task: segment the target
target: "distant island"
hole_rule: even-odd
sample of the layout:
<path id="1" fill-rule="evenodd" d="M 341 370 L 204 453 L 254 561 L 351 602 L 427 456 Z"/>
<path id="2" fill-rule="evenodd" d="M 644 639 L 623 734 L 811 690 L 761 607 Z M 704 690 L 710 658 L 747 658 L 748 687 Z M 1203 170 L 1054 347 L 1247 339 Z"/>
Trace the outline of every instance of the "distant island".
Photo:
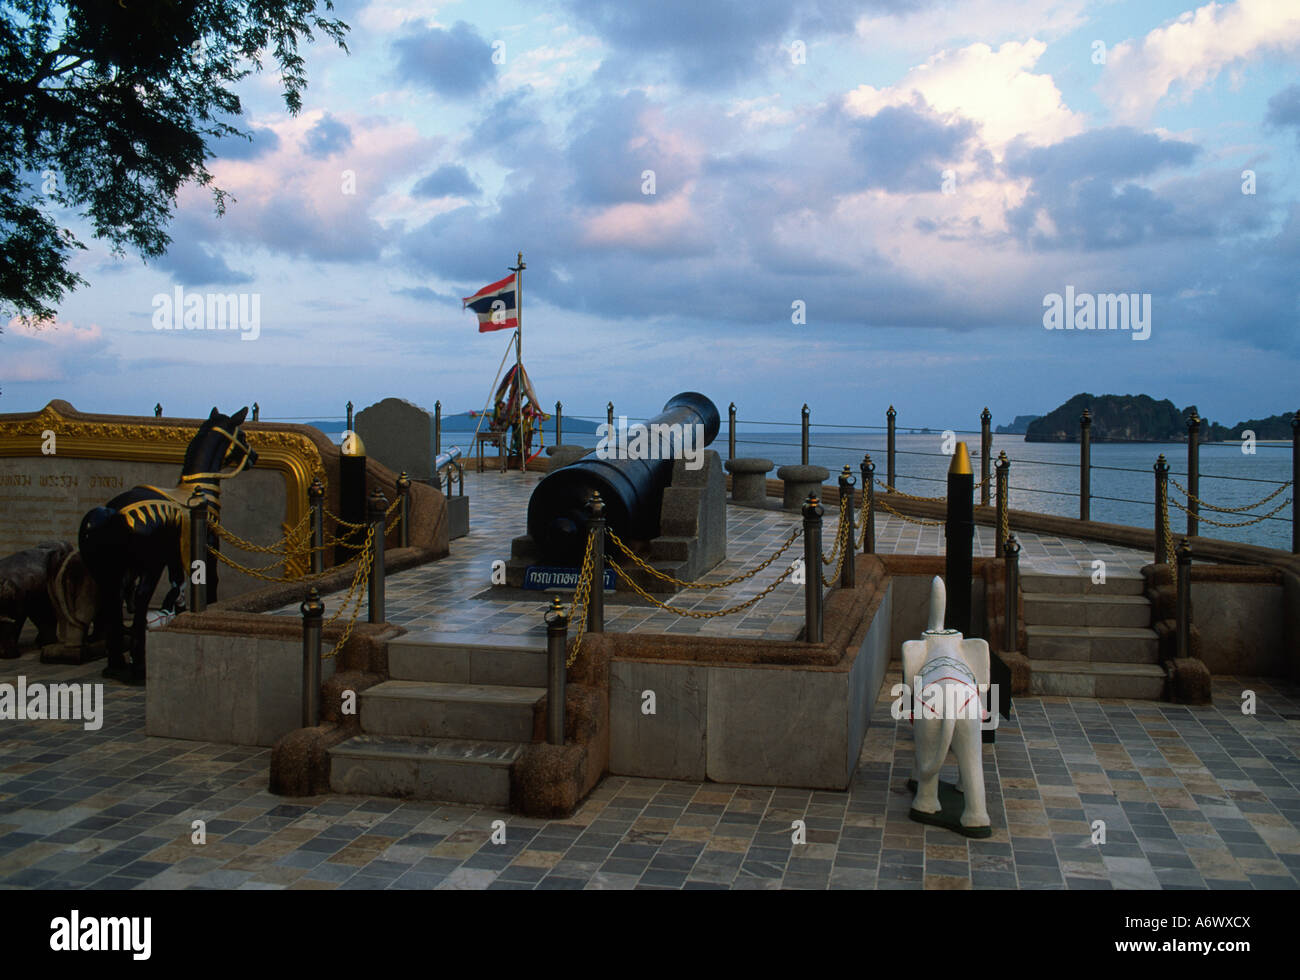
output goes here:
<path id="1" fill-rule="evenodd" d="M 479 418 L 478 413 L 463 412 L 449 415 L 444 414 L 442 418 L 442 432 L 447 433 L 473 433 L 478 426 Z M 565 415 L 562 422 L 563 430 L 569 433 L 595 434 L 599 423 Z M 345 420 L 341 418 L 332 420 L 315 420 L 302 423 L 316 428 L 326 434 L 341 434 L 346 428 Z M 545 424 L 548 438 L 554 437 L 554 416 Z"/>
<path id="2" fill-rule="evenodd" d="M 1158 401 L 1146 395 L 1096 395 L 1080 393 L 1046 415 L 1032 419 L 1024 430 L 1025 442 L 1078 442 L 1080 437 L 1080 417 L 1085 407 L 1092 415 L 1091 438 L 1092 442 L 1187 442 L 1186 418 L 1197 410 L 1195 404 L 1180 410 L 1168 399 Z M 1228 427 L 1208 420 L 1202 423 L 1200 434 L 1202 442 L 1232 441 L 1241 440 L 1243 431 L 1252 430 L 1257 440 L 1288 440 L 1292 438 L 1291 413 L 1282 413 L 1268 418 L 1247 420 Z"/>
<path id="3" fill-rule="evenodd" d="M 998 425 L 995 429 L 995 434 L 1015 434 L 1024 435 L 1029 424 L 1041 416 L 1036 415 L 1017 415 L 1010 425 Z"/>

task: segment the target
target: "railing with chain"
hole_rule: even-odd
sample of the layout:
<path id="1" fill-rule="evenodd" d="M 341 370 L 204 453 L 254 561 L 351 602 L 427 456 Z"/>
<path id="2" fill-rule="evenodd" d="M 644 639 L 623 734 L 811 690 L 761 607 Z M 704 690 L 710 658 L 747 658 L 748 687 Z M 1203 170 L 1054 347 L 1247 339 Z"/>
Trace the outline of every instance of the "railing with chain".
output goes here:
<path id="1" fill-rule="evenodd" d="M 577 632 L 564 666 L 571 667 L 579 656 L 585 632 L 603 629 L 603 615 L 598 623 L 590 622 L 595 589 L 603 589 L 604 542 L 608 540 L 619 560 L 609 560 L 610 568 L 626 588 L 653 606 L 678 617 L 706 620 L 738 614 L 754 607 L 792 577 L 801 572 L 807 598 L 805 639 L 810 642 L 821 642 L 821 593 L 827 581 L 852 584 L 846 566 L 852 565 L 854 545 L 853 493 L 840 494 L 839 519 L 829 555 L 821 551 L 821 506 L 815 495 L 810 495 L 803 508 L 804 522 L 793 527 L 776 550 L 751 569 L 716 581 L 687 581 L 656 568 L 635 552 L 614 530 L 603 525 L 603 518 L 591 521 L 570 612 L 563 617 L 565 625 L 577 621 Z M 801 536 L 814 545 L 805 549 L 805 556 L 788 564 L 774 580 L 749 597 L 719 610 L 698 610 L 676 606 L 646 589 L 629 568 L 687 591 L 724 589 L 749 581 L 776 563 Z M 557 623 L 560 611 L 553 607 L 548 613 L 548 626 Z M 869 507 L 863 499 L 862 518 L 865 525 Z M 823 567 L 834 568 L 829 576 L 823 576 Z M 589 514 L 595 510 L 589 503 Z"/>

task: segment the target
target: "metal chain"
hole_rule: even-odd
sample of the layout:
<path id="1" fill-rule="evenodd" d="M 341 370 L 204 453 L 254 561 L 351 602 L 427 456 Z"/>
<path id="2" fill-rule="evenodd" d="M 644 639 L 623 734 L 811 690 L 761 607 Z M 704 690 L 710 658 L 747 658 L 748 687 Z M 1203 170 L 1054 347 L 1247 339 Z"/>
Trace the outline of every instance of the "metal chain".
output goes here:
<path id="1" fill-rule="evenodd" d="M 934 520 L 934 521 L 910 517 L 900 513 L 890 506 L 884 497 L 879 502 L 882 507 L 891 514 L 906 522 L 922 526 L 942 526 L 945 522 L 941 520 Z"/>
<path id="2" fill-rule="evenodd" d="M 847 526 L 848 497 L 840 499 L 840 508 L 839 521 L 830 557 L 822 556 L 823 565 L 829 566 L 834 563 L 843 543 L 843 532 Z"/>
<path id="3" fill-rule="evenodd" d="M 1163 510 L 1163 535 L 1165 543 L 1167 562 L 1170 568 L 1172 584 L 1176 592 L 1177 586 L 1177 568 L 1176 553 L 1174 549 L 1172 532 L 1169 518 L 1168 497 L 1166 492 L 1166 505 Z"/>
<path id="4" fill-rule="evenodd" d="M 374 558 L 373 545 L 373 534 L 370 534 L 363 545 L 358 557 L 358 563 L 352 581 L 346 594 L 334 616 L 324 622 L 326 626 L 333 625 L 338 619 L 344 610 L 352 601 L 359 583 L 368 579 L 370 569 L 373 565 Z M 360 602 L 359 596 L 357 601 L 358 607 Z"/>
<path id="5" fill-rule="evenodd" d="M 1000 533 L 1002 542 L 1006 542 L 1010 536 L 1009 525 L 1009 509 L 1008 502 L 1009 488 L 1008 483 L 1004 481 L 999 487 L 998 493 L 999 509 L 1001 512 Z"/>
<path id="6" fill-rule="evenodd" d="M 861 506 L 859 518 L 859 532 L 855 544 L 856 549 L 860 550 L 864 548 L 868 520 L 870 513 L 870 496 L 864 488 L 862 506 Z"/>
<path id="7" fill-rule="evenodd" d="M 797 524 L 784 543 L 770 556 L 750 571 L 719 582 L 689 582 L 678 579 L 653 567 L 631 551 L 612 529 L 607 528 L 606 533 L 620 551 L 645 572 L 658 579 L 686 589 L 716 589 L 740 583 L 761 572 L 786 551 L 802 532 L 802 526 Z"/>
<path id="8" fill-rule="evenodd" d="M 246 540 L 227 528 L 213 515 L 209 517 L 208 525 L 211 530 L 241 550 L 264 554 L 279 554 L 297 556 L 302 554 L 302 545 L 291 551 L 283 550 L 291 545 L 305 528 L 311 516 L 310 510 L 296 527 L 287 532 L 281 540 L 270 546 L 262 546 Z"/>
<path id="9" fill-rule="evenodd" d="M 844 563 L 850 551 L 847 540 L 849 536 L 849 526 L 847 522 L 842 522 L 838 531 L 835 549 L 839 554 L 834 570 L 827 581 L 831 583 L 837 582 L 840 578 Z"/>
<path id="10" fill-rule="evenodd" d="M 350 618 L 343 633 L 328 653 L 322 659 L 332 658 L 342 649 L 350 637 L 360 612 L 361 604 L 361 596 L 366 594 L 366 587 L 374 559 L 373 534 L 370 534 L 367 540 L 351 587 L 339 610 L 325 625 L 332 625 L 339 617 L 360 584 L 360 591 L 357 595 Z"/>
<path id="11" fill-rule="evenodd" d="M 1269 513 L 1248 521 L 1233 523 L 1220 522 L 1199 514 L 1193 515 L 1201 522 L 1220 528 L 1239 528 L 1251 526 L 1257 524 L 1274 516 L 1288 506 L 1291 502 L 1291 498 L 1287 498 Z M 1171 498 L 1169 502 L 1191 516 L 1191 511 L 1177 500 Z"/>
<path id="12" fill-rule="evenodd" d="M 566 661 L 566 667 L 572 666 L 579 654 L 586 629 L 587 611 L 594 572 L 594 553 L 596 534 L 595 527 L 589 531 L 586 549 L 582 564 L 578 583 L 575 589 L 572 610 L 572 614 L 578 621 L 576 634 L 572 652 Z M 603 591 L 603 580 L 599 585 Z"/>
<path id="13" fill-rule="evenodd" d="M 1291 486 L 1291 480 L 1280 486 L 1274 491 L 1257 502 L 1241 507 L 1234 508 L 1220 507 L 1209 504 L 1192 494 L 1172 477 L 1168 477 L 1170 482 L 1191 501 L 1204 508 L 1222 513 L 1240 514 L 1253 509 L 1266 503 Z M 1216 525 L 1214 526 L 1234 527 L 1247 526 L 1245 525 Z M 1215 523 L 1206 519 L 1208 523 Z"/>
<path id="14" fill-rule="evenodd" d="M 875 478 L 875 483 L 880 487 L 888 492 L 895 494 L 903 498 L 920 501 L 938 502 L 942 502 L 947 499 L 946 494 L 935 497 L 921 496 L 909 494 L 890 486 L 879 478 Z M 991 474 L 973 484 L 973 489 L 981 489 L 993 475 Z"/>
<path id="15" fill-rule="evenodd" d="M 793 572 L 795 567 L 793 563 L 772 583 L 760 592 L 746 601 L 735 606 L 716 611 L 700 612 L 674 607 L 652 595 L 635 582 L 616 561 L 609 564 L 620 579 L 643 598 L 655 605 L 675 615 L 699 619 L 710 619 L 733 614 L 749 608 L 759 602 L 780 585 Z"/>

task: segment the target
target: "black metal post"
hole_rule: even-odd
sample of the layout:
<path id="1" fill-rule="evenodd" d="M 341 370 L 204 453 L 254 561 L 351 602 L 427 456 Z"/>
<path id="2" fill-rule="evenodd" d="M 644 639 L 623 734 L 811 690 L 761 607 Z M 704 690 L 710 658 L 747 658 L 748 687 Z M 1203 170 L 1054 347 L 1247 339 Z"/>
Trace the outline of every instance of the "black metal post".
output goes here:
<path id="1" fill-rule="evenodd" d="M 435 401 L 434 424 L 434 447 L 433 452 L 435 457 L 441 454 L 442 420 L 442 412 L 440 399 Z"/>
<path id="2" fill-rule="evenodd" d="M 805 602 L 805 642 L 820 643 L 823 639 L 823 585 L 821 553 L 822 549 L 822 519 L 824 511 L 815 493 L 810 493 L 802 506 L 804 540 Z"/>
<path id="3" fill-rule="evenodd" d="M 1178 658 L 1190 657 L 1191 599 L 1191 550 L 1186 539 L 1183 539 L 1176 549 L 1177 575 L 1176 621 L 1177 629 L 1176 649 Z"/>
<path id="4" fill-rule="evenodd" d="M 1092 419 L 1089 409 L 1085 408 L 1080 416 L 1080 457 L 1079 496 L 1080 520 L 1085 521 L 1090 521 L 1090 437 Z"/>
<path id="5" fill-rule="evenodd" d="M 852 588 L 855 584 L 855 569 L 856 557 L 854 545 L 855 527 L 854 494 L 855 480 L 851 473 L 849 465 L 845 464 L 839 477 L 838 486 L 842 509 L 848 529 L 848 536 L 843 547 L 843 560 L 839 585 L 844 588 Z M 847 499 L 848 504 L 846 509 L 843 502 Z"/>
<path id="6" fill-rule="evenodd" d="M 388 503 L 381 490 L 376 486 L 368 498 L 368 517 L 373 529 L 373 559 L 369 581 L 369 623 L 386 623 L 385 600 L 385 573 L 384 558 L 385 514 Z"/>
<path id="7" fill-rule="evenodd" d="M 606 528 L 605 505 L 598 491 L 593 491 L 587 506 L 589 518 L 588 529 L 596 532 L 596 540 L 592 550 L 592 573 L 591 590 L 588 599 L 588 615 L 587 632 L 596 633 L 603 633 L 604 621 L 603 610 L 605 567 L 605 532 Z"/>
<path id="8" fill-rule="evenodd" d="M 732 460 L 736 458 L 735 454 L 736 442 L 736 406 L 734 401 L 729 404 L 728 419 L 728 444 L 729 448 L 728 459 Z"/>
<path id="9" fill-rule="evenodd" d="M 209 571 L 207 550 L 208 536 L 208 506 L 205 498 L 196 494 L 190 498 L 190 537 L 189 546 L 191 563 L 196 560 L 201 561 L 205 580 L 205 584 L 195 584 L 193 566 L 184 570 L 189 580 L 188 601 L 189 610 L 196 613 L 205 612 L 207 601 L 206 577 Z"/>
<path id="10" fill-rule="evenodd" d="M 1021 549 L 1014 533 L 1010 533 L 1007 538 L 1005 548 L 1005 603 L 1005 627 L 1002 648 L 1004 652 L 1012 652 L 1018 648 L 1018 625 L 1019 557 Z"/>
<path id="11" fill-rule="evenodd" d="M 1188 472 L 1187 536 L 1197 536 L 1199 529 L 1199 435 L 1201 419 L 1195 411 L 1187 418 L 1188 434 Z"/>
<path id="12" fill-rule="evenodd" d="M 974 529 L 974 479 L 966 443 L 958 442 L 950 464 L 947 480 L 947 519 L 945 527 L 946 587 L 947 598 L 944 623 L 946 628 L 959 630 L 963 635 L 969 635 L 971 628 L 971 601 Z"/>
<path id="13" fill-rule="evenodd" d="M 1154 559 L 1155 564 L 1167 564 L 1171 558 L 1168 553 L 1165 529 L 1168 525 L 1168 503 L 1167 490 L 1169 466 L 1164 454 L 1160 454 L 1154 466 L 1155 478 L 1155 508 L 1154 531 L 1155 540 Z"/>
<path id="14" fill-rule="evenodd" d="M 981 479 L 980 502 L 982 506 L 988 506 L 990 501 L 991 480 L 990 482 L 992 437 L 991 433 L 991 414 L 989 409 L 986 405 L 981 414 Z"/>
<path id="15" fill-rule="evenodd" d="M 404 469 L 396 480 L 396 490 L 400 496 L 399 515 L 400 520 L 399 527 L 399 547 L 405 548 L 409 546 L 410 497 L 411 481 Z"/>
<path id="16" fill-rule="evenodd" d="M 996 500 L 997 508 L 995 534 L 995 558 L 1003 558 L 1005 553 L 1005 542 L 1003 536 L 1003 528 L 1009 529 L 1009 472 L 1010 464 L 1004 450 L 999 455 L 996 467 L 996 477 L 997 489 Z"/>
<path id="17" fill-rule="evenodd" d="M 809 463 L 809 426 L 810 410 L 806 403 L 802 406 L 801 413 L 801 464 L 807 466 Z"/>
<path id="18" fill-rule="evenodd" d="M 346 431 L 351 432 L 353 427 L 353 403 L 349 400 L 346 405 Z"/>
<path id="19" fill-rule="evenodd" d="M 555 438 L 557 446 L 562 444 L 562 403 L 558 399 L 555 406 Z"/>
<path id="20" fill-rule="evenodd" d="M 259 421 L 260 411 L 260 405 L 255 401 L 252 407 L 252 421 L 255 422 Z"/>
<path id="21" fill-rule="evenodd" d="M 1292 536 L 1292 552 L 1300 555 L 1300 411 L 1296 411 L 1291 422 L 1293 433 L 1293 471 L 1291 492 L 1292 496 L 1293 527 Z"/>
<path id="22" fill-rule="evenodd" d="M 896 477 L 896 410 L 891 404 L 887 411 L 887 482 L 886 493 L 894 493 Z"/>
<path id="23" fill-rule="evenodd" d="M 566 658 L 568 616 L 563 607 L 560 598 L 556 596 L 544 618 L 547 626 L 547 740 L 550 745 L 564 745 L 565 736 Z"/>
<path id="24" fill-rule="evenodd" d="M 609 432 L 609 436 L 612 440 L 614 437 L 614 407 L 612 401 L 607 402 L 607 421 Z"/>
<path id="25" fill-rule="evenodd" d="M 874 465 L 869 454 L 865 454 L 860 467 L 863 490 L 867 506 L 866 524 L 863 539 L 863 554 L 875 553 L 875 545 Z"/>
<path id="26" fill-rule="evenodd" d="M 303 633 L 302 653 L 303 661 L 302 684 L 302 728 L 316 727 L 319 723 L 320 708 L 322 619 L 325 607 L 314 585 L 309 591 L 308 598 L 300 605 Z"/>
<path id="27" fill-rule="evenodd" d="M 310 569 L 313 574 L 322 573 L 324 564 L 324 504 L 325 488 L 319 478 L 314 478 L 308 488 L 308 497 L 311 510 L 311 546 Z"/>

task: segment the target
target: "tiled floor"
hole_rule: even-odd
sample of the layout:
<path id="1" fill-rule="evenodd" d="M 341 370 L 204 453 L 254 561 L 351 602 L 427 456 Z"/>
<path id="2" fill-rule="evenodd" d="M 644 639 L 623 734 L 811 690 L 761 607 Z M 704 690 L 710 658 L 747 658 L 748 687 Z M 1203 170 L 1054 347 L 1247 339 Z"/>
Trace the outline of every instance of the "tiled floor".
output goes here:
<path id="1" fill-rule="evenodd" d="M 570 820 L 530 820 L 492 809 L 340 796 L 288 799 L 267 792 L 269 750 L 146 737 L 143 690 L 106 683 L 104 728 L 94 733 L 68 722 L 0 720 L 0 887 L 77 888 L 739 888 L 1297 888 L 1300 861 L 1300 686 L 1272 681 L 1216 677 L 1213 708 L 1111 700 L 1023 697 L 984 754 L 994 837 L 979 842 L 908 820 L 911 726 L 891 720 L 888 707 L 886 679 L 850 790 L 830 792 L 607 777 Z M 472 598 L 486 588 L 493 558 L 504 558 L 535 476 L 468 477 L 474 531 L 453 545 L 451 558 L 391 577 L 387 595 L 392 618 L 408 626 L 524 632 L 539 628 L 545 600 L 501 603 Z M 1136 570 L 1149 556 L 1104 546 L 1025 534 L 1024 565 L 1044 572 L 1084 569 L 1101 556 L 1113 574 Z M 733 574 L 781 541 L 795 517 L 730 508 L 731 556 L 715 575 Z M 99 682 L 99 666 L 43 666 L 31 652 L 0 665 L 0 682 Z M 939 553 L 939 532 L 890 519 L 878 524 L 879 550 Z M 795 594 L 767 599 L 739 624 L 756 635 L 781 635 L 787 604 L 802 600 Z M 610 628 L 676 629 L 663 613 L 612 605 Z M 1238 708 L 1244 688 L 1256 691 L 1258 712 L 1247 716 Z M 806 843 L 791 842 L 795 820 L 806 825 Z M 980 554 L 991 549 L 989 529 L 979 528 Z M 493 841 L 494 821 L 504 821 L 505 843 Z M 194 821 L 205 821 L 206 841 L 197 843 Z"/>
<path id="2" fill-rule="evenodd" d="M 1024 697 L 984 754 L 994 837 L 977 841 L 908 820 L 911 728 L 889 718 L 887 695 L 880 698 L 850 790 L 833 792 L 607 777 L 570 820 L 532 820 L 491 809 L 358 797 L 279 798 L 267 792 L 268 750 L 145 737 L 143 691 L 117 685 L 106 686 L 106 723 L 99 733 L 56 721 L 0 722 L 0 888 L 493 888 L 902 888 L 1296 888 L 1300 867 L 1300 688 L 1216 678 L 1216 706 L 1191 708 L 1140 702 Z M 98 681 L 97 668 L 40 665 L 32 654 L 5 666 L 4 682 L 21 672 L 32 681 Z M 1247 685 L 1258 693 L 1258 714 L 1240 714 L 1240 693 Z M 806 825 L 806 843 L 791 842 L 796 819 Z M 505 822 L 504 844 L 491 840 L 497 820 Z M 197 820 L 206 821 L 206 843 L 194 841 Z M 1093 842 L 1103 820 L 1105 843 Z"/>
<path id="3" fill-rule="evenodd" d="M 477 598 L 489 590 L 493 561 L 509 559 L 511 539 L 526 532 L 523 516 L 540 474 L 466 473 L 466 493 L 470 498 L 471 532 L 452 542 L 450 558 L 391 575 L 386 580 L 386 615 L 389 620 L 411 629 L 464 630 L 543 635 L 549 595 L 539 592 L 535 599 L 496 600 Z M 648 607 L 640 600 L 627 605 L 620 593 L 606 603 L 606 624 L 610 631 L 692 633 L 784 639 L 796 638 L 804 622 L 804 589 L 787 578 L 777 589 L 745 611 L 732 616 L 702 620 Z M 1022 571 L 1058 574 L 1091 573 L 1093 560 L 1104 559 L 1109 575 L 1134 575 L 1153 559 L 1151 554 L 1094 542 L 1019 532 Z M 799 514 L 728 506 L 728 556 L 701 581 L 722 581 L 754 567 L 777 550 L 801 521 Z M 687 590 L 667 600 L 674 608 L 701 611 L 737 606 L 772 583 L 804 550 L 800 538 L 772 565 L 745 582 L 717 590 Z M 942 528 L 913 524 L 879 510 L 876 523 L 877 549 L 880 553 L 943 554 Z M 976 526 L 975 555 L 991 557 L 994 552 L 993 528 Z M 824 551 L 830 553 L 839 514 L 833 511 L 825 517 Z M 279 614 L 300 615 L 297 603 L 278 609 Z M 343 596 L 325 597 L 329 612 Z"/>

